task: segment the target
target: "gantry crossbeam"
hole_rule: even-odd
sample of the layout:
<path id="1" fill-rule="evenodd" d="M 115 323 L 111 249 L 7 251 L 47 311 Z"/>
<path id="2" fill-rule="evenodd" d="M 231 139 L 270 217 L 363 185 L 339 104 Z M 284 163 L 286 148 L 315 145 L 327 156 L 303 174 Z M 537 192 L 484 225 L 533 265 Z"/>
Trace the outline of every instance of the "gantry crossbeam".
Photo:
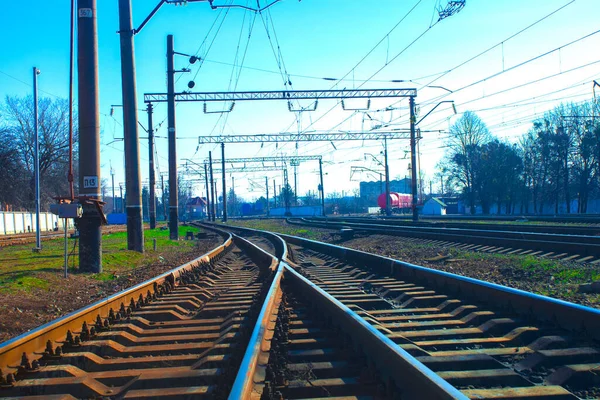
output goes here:
<path id="1" fill-rule="evenodd" d="M 386 137 L 388 140 L 399 139 L 408 139 L 410 134 L 409 130 L 399 130 L 397 131 L 362 132 L 340 132 L 318 133 L 290 133 L 268 134 L 232 135 L 199 136 L 199 144 L 214 143 L 243 143 L 282 142 L 330 141 L 351 140 L 382 140 Z"/>
<path id="2" fill-rule="evenodd" d="M 220 92 L 174 93 L 175 101 L 180 102 L 198 102 L 221 101 L 243 101 L 266 100 L 297 100 L 308 99 L 312 100 L 331 99 L 390 98 L 409 97 L 414 97 L 418 94 L 416 89 L 344 89 L 340 90 L 298 90 L 276 91 L 257 91 L 235 92 Z M 149 103 L 167 102 L 167 93 L 146 93 L 144 96 L 144 102 Z"/>

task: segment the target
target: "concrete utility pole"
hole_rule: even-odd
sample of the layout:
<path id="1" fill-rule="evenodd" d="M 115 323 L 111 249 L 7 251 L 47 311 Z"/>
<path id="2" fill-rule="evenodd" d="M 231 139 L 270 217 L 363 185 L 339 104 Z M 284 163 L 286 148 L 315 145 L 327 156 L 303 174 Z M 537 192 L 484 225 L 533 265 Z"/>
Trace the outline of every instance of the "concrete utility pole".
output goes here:
<path id="1" fill-rule="evenodd" d="M 117 212 L 115 196 L 115 190 L 114 175 L 114 170 L 111 165 L 110 171 L 112 186 L 112 190 L 113 208 L 113 212 Z"/>
<path id="2" fill-rule="evenodd" d="M 222 210 L 223 211 L 222 218 L 222 222 L 227 222 L 227 213 L 226 190 L 226 175 L 225 170 L 226 172 L 225 165 L 225 144 L 221 142 L 221 148 L 222 170 L 222 205 L 223 203 Z"/>
<path id="3" fill-rule="evenodd" d="M 33 67 L 33 89 L 34 111 L 34 164 L 35 186 L 35 197 L 36 219 L 36 246 L 35 250 L 37 251 L 41 250 L 41 241 L 40 218 L 40 182 L 39 159 L 39 145 L 38 122 L 38 98 L 37 77 L 41 72 L 35 67 Z"/>
<path id="4" fill-rule="evenodd" d="M 79 267 L 81 272 L 90 272 L 97 273 L 102 272 L 101 220 L 100 210 L 94 203 L 101 200 L 101 195 L 99 191 L 100 175 L 100 128 L 99 105 L 98 60 L 97 14 L 96 0 L 78 0 L 78 30 L 77 34 L 78 60 L 78 94 L 79 128 L 79 197 L 83 210 L 83 216 L 77 221 L 80 234 L 79 245 Z"/>
<path id="5" fill-rule="evenodd" d="M 273 193 L 274 203 L 274 207 L 277 208 L 277 196 L 276 183 L 274 178 L 273 183 Z"/>
<path id="6" fill-rule="evenodd" d="M 215 214 L 213 220 L 214 221 L 216 221 L 216 217 L 218 216 L 219 206 L 218 192 L 217 188 L 217 184 L 216 179 L 213 183 L 214 189 L 214 194 L 216 202 L 215 205 Z"/>
<path id="7" fill-rule="evenodd" d="M 120 200 L 120 212 L 122 213 L 124 212 L 123 207 L 123 188 L 121 183 L 119 184 Z"/>
<path id="8" fill-rule="evenodd" d="M 321 199 L 322 215 L 324 216 L 326 215 L 325 210 L 324 191 L 323 176 L 322 161 L 323 160 L 319 159 L 319 166 L 320 182 L 319 191 L 320 189 Z"/>
<path id="9" fill-rule="evenodd" d="M 297 181 L 297 167 L 298 166 L 294 165 L 294 199 L 295 206 L 298 206 L 298 202 Z"/>
<path id="10" fill-rule="evenodd" d="M 166 203 L 165 191 L 164 180 L 164 176 L 159 172 L 161 180 L 161 193 L 162 199 L 163 217 L 165 221 L 167 221 L 168 215 L 167 216 Z"/>
<path id="11" fill-rule="evenodd" d="M 230 215 L 232 218 L 235 214 L 236 205 L 235 196 L 235 181 L 234 176 L 231 176 L 232 184 L 231 190 L 232 192 L 232 200 L 231 198 L 232 203 L 231 204 Z"/>
<path id="12" fill-rule="evenodd" d="M 174 40 L 173 35 L 167 35 L 167 86 L 168 92 L 167 96 L 168 114 L 168 147 L 169 169 L 169 224 L 170 238 L 173 240 L 178 240 L 178 194 L 176 140 L 175 115 L 175 87 L 174 76 L 175 72 L 174 67 Z"/>
<path id="13" fill-rule="evenodd" d="M 217 200 L 215 197 L 215 191 L 214 180 L 212 162 L 212 153 L 213 152 L 209 151 L 209 166 L 210 178 L 211 196 L 212 200 L 211 215 L 211 219 L 214 223 L 216 220 L 216 208 Z"/>
<path id="14" fill-rule="evenodd" d="M 413 221 L 417 222 L 419 218 L 418 214 L 417 203 L 417 173 L 416 150 L 416 132 L 415 102 L 414 97 L 409 97 L 410 123 L 410 138 L 411 160 L 411 182 L 412 204 Z"/>
<path id="15" fill-rule="evenodd" d="M 134 47 L 134 34 L 132 22 L 131 0 L 119 0 L 119 26 L 121 57 L 122 95 L 125 161 L 125 182 L 127 194 L 127 203 L 126 207 L 127 219 L 127 239 L 128 249 L 144 253 L 144 238 L 143 227 L 139 143 L 136 85 Z"/>
<path id="16" fill-rule="evenodd" d="M 148 103 L 147 109 L 148 119 L 148 135 L 149 157 L 149 207 L 150 229 L 155 229 L 156 225 L 156 207 L 155 184 L 156 186 L 155 178 L 154 155 L 154 135 L 152 115 L 153 113 L 153 107 L 152 103 Z"/>
<path id="17" fill-rule="evenodd" d="M 386 202 L 386 215 L 389 216 L 392 214 L 391 206 L 390 201 L 390 193 L 389 170 L 388 159 L 387 142 L 387 138 L 384 138 L 384 156 L 385 174 Z"/>
<path id="18" fill-rule="evenodd" d="M 266 215 L 269 216 L 270 216 L 269 196 L 269 188 L 268 177 L 265 177 L 266 196 L 266 201 L 267 205 L 266 206 Z"/>
<path id="19" fill-rule="evenodd" d="M 209 221 L 210 221 L 210 206 L 211 202 L 210 197 L 209 180 L 208 175 L 208 167 L 205 161 L 204 166 L 204 171 L 206 190 L 206 216 Z"/>

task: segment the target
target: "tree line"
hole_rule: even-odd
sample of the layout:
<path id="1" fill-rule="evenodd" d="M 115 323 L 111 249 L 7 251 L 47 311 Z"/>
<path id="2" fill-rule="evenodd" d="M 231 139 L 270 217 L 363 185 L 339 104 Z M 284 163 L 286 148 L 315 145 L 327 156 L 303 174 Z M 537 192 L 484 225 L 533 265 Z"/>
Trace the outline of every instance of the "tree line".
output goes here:
<path id="1" fill-rule="evenodd" d="M 540 214 L 546 212 L 587 213 L 589 200 L 600 196 L 600 108 L 597 102 L 589 101 L 582 103 L 563 104 L 544 114 L 542 118 L 534 121 L 530 129 L 515 143 L 510 143 L 493 135 L 483 121 L 474 112 L 466 112 L 450 129 L 446 154 L 438 166 L 438 175 L 443 181 L 448 192 L 454 192 L 463 198 L 465 204 L 473 214 L 478 206 L 485 215 L 493 212 L 511 214 Z"/>
<path id="2" fill-rule="evenodd" d="M 3 211 L 31 210 L 35 208 L 34 143 L 34 105 L 32 96 L 20 97 L 7 96 L 0 108 L 0 163 L 2 170 L 0 177 L 0 205 Z M 40 98 L 38 102 L 38 128 L 40 187 L 40 203 L 42 209 L 47 209 L 50 203 L 55 202 L 54 197 L 69 195 L 68 170 L 69 130 L 69 105 L 67 100 L 61 99 Z M 75 156 L 77 147 L 77 136 L 75 127 Z"/>

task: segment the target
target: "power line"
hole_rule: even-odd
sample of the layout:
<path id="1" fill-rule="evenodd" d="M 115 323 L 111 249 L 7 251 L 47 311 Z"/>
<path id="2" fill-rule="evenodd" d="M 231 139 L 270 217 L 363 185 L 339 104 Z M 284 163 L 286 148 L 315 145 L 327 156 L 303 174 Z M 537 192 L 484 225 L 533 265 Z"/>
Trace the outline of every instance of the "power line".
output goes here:
<path id="1" fill-rule="evenodd" d="M 572 0 L 567 3 L 531 24 L 515 33 L 503 40 L 483 51 L 452 68 L 448 70 L 441 75 L 425 85 L 423 86 L 428 86 L 447 75 L 448 74 L 478 58 L 499 46 L 500 46 L 523 33 L 533 27 L 547 19 L 575 2 L 575 0 Z"/>
<path id="2" fill-rule="evenodd" d="M 513 90 L 522 88 L 529 85 L 541 82 L 545 80 L 553 78 L 591 66 L 600 63 L 600 59 L 592 62 L 581 65 L 568 70 L 537 79 L 526 82 L 512 87 L 488 94 L 483 95 L 483 96 L 460 103 L 455 104 L 458 108 L 474 102 L 484 100 L 499 94 L 505 93 Z M 435 124 L 435 123 L 428 123 L 427 126 L 431 126 Z M 442 111 L 434 111 L 434 115 Z"/>

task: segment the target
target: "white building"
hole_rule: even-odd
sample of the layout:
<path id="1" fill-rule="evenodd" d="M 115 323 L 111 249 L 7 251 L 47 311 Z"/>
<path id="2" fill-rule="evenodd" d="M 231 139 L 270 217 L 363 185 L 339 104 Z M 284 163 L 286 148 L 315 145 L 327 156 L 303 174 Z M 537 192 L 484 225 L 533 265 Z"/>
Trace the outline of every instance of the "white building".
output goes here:
<path id="1" fill-rule="evenodd" d="M 446 211 L 447 205 L 443 202 L 437 198 L 432 197 L 425 203 L 422 209 L 422 215 L 446 215 Z"/>

